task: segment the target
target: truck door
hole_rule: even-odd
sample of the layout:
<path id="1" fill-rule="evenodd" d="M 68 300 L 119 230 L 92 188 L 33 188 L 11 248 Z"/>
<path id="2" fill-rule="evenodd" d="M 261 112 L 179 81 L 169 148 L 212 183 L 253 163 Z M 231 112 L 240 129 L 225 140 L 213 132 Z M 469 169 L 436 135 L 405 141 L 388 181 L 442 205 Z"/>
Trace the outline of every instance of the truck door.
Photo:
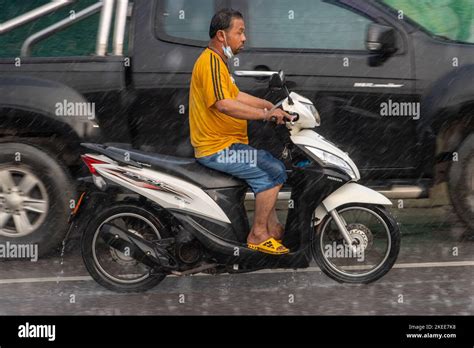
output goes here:
<path id="1" fill-rule="evenodd" d="M 415 157 L 411 151 L 416 141 L 415 129 L 417 115 L 402 117 L 391 117 L 392 106 L 398 103 L 412 102 L 413 82 L 412 66 L 405 36 L 397 29 L 398 51 L 379 66 L 370 66 L 371 55 L 365 46 L 367 28 L 372 23 L 380 21 L 378 10 L 368 2 L 359 3 L 360 8 L 349 7 L 342 1 L 308 0 L 231 0 L 232 7 L 242 12 L 245 20 L 247 41 L 245 49 L 232 64 L 234 70 L 285 70 L 290 88 L 314 100 L 322 118 L 322 126 L 316 130 L 348 152 L 365 176 L 372 173 L 376 177 L 396 175 L 413 170 Z M 281 149 L 270 128 L 255 123 L 250 126 L 251 143 L 255 146 L 267 148 L 277 155 Z M 237 83 L 242 90 L 261 96 L 265 95 L 268 79 L 237 77 Z M 268 139 L 274 139 L 269 144 Z"/>

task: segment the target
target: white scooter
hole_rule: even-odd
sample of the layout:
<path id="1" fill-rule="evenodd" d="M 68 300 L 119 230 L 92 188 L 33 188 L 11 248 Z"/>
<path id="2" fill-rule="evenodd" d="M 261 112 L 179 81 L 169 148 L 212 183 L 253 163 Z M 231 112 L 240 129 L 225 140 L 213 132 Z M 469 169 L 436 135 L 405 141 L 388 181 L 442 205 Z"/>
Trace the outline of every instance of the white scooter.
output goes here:
<path id="1" fill-rule="evenodd" d="M 309 268 L 312 256 L 324 273 L 340 282 L 367 283 L 377 280 L 391 269 L 398 255 L 400 243 L 400 232 L 396 222 L 384 207 L 392 204 L 385 196 L 356 183 L 360 178 L 359 171 L 349 156 L 314 131 L 315 127 L 320 125 L 320 117 L 312 101 L 286 89 L 284 73 L 271 74 L 270 88 L 284 91 L 286 97 L 275 105 L 297 117 L 291 122 L 286 123 L 287 135 L 283 156 L 293 164 L 287 182 L 291 188 L 291 199 L 287 216 L 283 244 L 291 250 L 288 254 L 271 255 L 247 248 L 246 240 L 250 229 L 244 202 L 248 188 L 245 182 L 201 165 L 192 158 L 174 157 L 124 148 L 94 144 L 82 144 L 88 151 L 82 158 L 92 175 L 92 180 L 80 210 L 77 216 L 87 220 L 82 239 L 81 246 L 84 262 L 92 277 L 103 286 L 116 291 L 144 291 L 156 285 L 170 274 L 181 276 L 200 272 L 215 273 L 229 273 L 248 272 L 266 268 Z M 258 72 L 241 72 L 243 76 L 263 76 Z"/>

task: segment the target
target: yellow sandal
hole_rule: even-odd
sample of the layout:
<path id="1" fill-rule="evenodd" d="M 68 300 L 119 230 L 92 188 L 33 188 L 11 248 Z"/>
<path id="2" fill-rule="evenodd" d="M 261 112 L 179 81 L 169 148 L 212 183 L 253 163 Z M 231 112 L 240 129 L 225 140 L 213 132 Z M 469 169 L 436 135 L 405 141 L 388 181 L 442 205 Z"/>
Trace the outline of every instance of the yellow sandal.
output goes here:
<path id="1" fill-rule="evenodd" d="M 270 238 L 259 244 L 256 244 L 248 243 L 248 247 L 251 249 L 265 253 L 276 255 L 280 255 L 289 253 L 289 249 L 283 246 L 283 245 L 273 238 Z M 281 247 L 283 247 L 283 249 L 277 250 Z"/>

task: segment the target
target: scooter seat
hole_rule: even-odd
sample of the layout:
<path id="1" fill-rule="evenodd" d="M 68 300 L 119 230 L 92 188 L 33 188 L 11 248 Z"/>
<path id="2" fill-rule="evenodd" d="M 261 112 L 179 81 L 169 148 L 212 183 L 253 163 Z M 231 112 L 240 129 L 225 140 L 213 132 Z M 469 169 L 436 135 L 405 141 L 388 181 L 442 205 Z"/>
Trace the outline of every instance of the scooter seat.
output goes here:
<path id="1" fill-rule="evenodd" d="M 227 174 L 213 170 L 202 165 L 193 158 L 173 156 L 147 152 L 138 150 L 132 150 L 113 147 L 107 147 L 107 151 L 110 151 L 119 155 L 123 158 L 128 154 L 130 159 L 146 167 L 149 165 L 153 169 L 171 175 L 189 182 L 198 186 L 204 189 L 214 189 L 241 186 L 246 185 L 246 182 Z"/>

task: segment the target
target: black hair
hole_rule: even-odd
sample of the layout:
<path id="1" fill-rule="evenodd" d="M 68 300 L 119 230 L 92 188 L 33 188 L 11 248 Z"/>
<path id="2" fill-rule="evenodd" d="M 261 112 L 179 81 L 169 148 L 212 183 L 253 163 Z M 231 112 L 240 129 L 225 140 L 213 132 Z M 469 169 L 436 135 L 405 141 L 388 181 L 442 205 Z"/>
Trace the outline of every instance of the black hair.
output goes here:
<path id="1" fill-rule="evenodd" d="M 211 39 L 215 37 L 217 31 L 222 30 L 226 30 L 231 27 L 231 23 L 233 18 L 243 18 L 242 14 L 238 11 L 229 8 L 225 8 L 218 11 L 212 18 L 209 31 L 209 35 Z"/>

